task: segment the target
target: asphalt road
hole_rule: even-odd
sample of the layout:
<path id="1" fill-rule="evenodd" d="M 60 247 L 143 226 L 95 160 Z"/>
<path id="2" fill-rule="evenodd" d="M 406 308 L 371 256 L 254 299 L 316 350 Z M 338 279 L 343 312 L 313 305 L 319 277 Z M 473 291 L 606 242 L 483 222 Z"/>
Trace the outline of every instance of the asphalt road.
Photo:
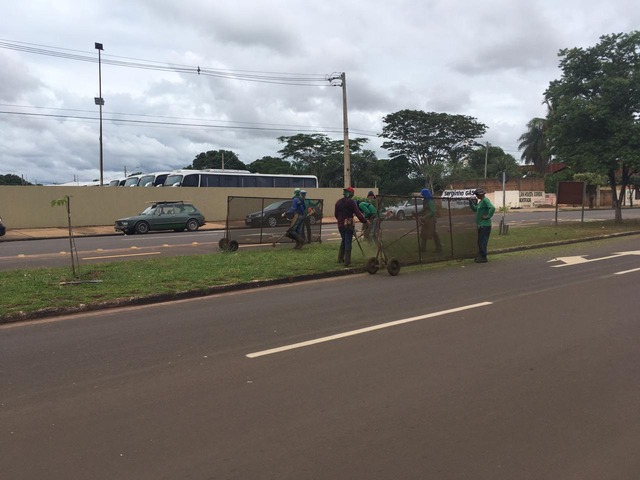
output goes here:
<path id="1" fill-rule="evenodd" d="M 398 277 L 365 274 L 178 302 L 79 315 L 0 327 L 0 467 L 3 480 L 92 478 L 97 479 L 391 479 L 636 479 L 640 471 L 638 406 L 640 401 L 640 327 L 635 300 L 640 272 L 640 250 L 635 236 L 495 257 L 487 264 L 464 263 L 423 272 L 403 271 Z"/>
<path id="2" fill-rule="evenodd" d="M 154 257 L 216 253 L 220 251 L 218 243 L 225 235 L 225 230 L 204 230 L 195 232 L 155 232 L 144 235 L 109 235 L 94 237 L 79 237 L 75 239 L 75 247 L 81 264 L 153 258 Z M 68 238 L 0 242 L 0 270 L 24 268 L 66 266 L 70 264 L 70 247 Z M 241 248 L 263 248 L 271 245 L 274 240 L 281 239 L 286 227 L 281 226 L 274 228 L 255 229 L 251 228 L 232 231 L 233 238 L 239 242 Z M 507 214 L 505 220 L 512 230 L 519 227 L 555 223 L 555 211 L 541 210 L 519 211 L 515 210 Z M 585 221 L 610 220 L 614 218 L 614 212 L 610 210 L 585 210 Z M 415 221 L 407 219 L 403 221 L 387 221 L 384 228 L 407 231 L 415 228 Z M 336 224 L 324 224 L 322 228 L 322 241 L 339 240 Z M 580 222 L 582 214 L 579 210 L 561 211 L 558 216 L 559 222 Z M 623 218 L 640 218 L 640 209 L 624 209 Z M 503 216 L 497 212 L 494 218 L 494 225 L 498 226 Z M 255 247 L 255 243 L 262 243 L 262 247 Z M 317 239 L 315 231 L 312 236 Z"/>

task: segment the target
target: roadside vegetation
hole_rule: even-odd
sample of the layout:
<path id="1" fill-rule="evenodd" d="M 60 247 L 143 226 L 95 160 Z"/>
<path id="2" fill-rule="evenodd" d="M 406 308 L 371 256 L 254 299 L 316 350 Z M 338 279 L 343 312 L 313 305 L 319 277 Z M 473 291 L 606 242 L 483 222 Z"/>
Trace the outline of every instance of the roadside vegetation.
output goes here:
<path id="1" fill-rule="evenodd" d="M 204 295 L 214 292 L 221 287 L 308 275 L 321 274 L 345 270 L 337 261 L 337 241 L 309 245 L 298 252 L 285 244 L 274 248 L 270 246 L 206 255 L 185 256 L 95 264 L 80 264 L 79 275 L 75 276 L 70 268 L 42 268 L 7 271 L 0 276 L 0 323 L 40 315 L 102 307 L 135 301 L 145 302 L 191 295 Z M 494 257 L 499 250 L 533 247 L 560 242 L 574 241 L 627 232 L 640 232 L 640 220 L 627 220 L 618 224 L 613 221 L 563 224 L 556 226 L 539 226 L 512 228 L 507 235 L 499 235 L 496 228 L 490 239 L 490 252 Z M 368 255 L 375 255 L 373 249 L 362 255 L 354 244 L 351 268 L 361 272 Z M 464 259 L 447 261 L 451 264 L 471 261 Z M 433 269 L 433 263 L 414 268 Z"/>

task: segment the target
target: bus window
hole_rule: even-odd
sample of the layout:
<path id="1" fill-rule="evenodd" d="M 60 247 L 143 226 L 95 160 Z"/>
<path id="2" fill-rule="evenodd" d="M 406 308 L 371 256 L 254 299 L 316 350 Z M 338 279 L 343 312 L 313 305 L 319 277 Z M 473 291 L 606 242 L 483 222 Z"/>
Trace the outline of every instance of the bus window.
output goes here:
<path id="1" fill-rule="evenodd" d="M 273 183 L 273 178 L 271 177 L 263 176 L 257 178 L 257 187 L 264 188 L 270 188 L 274 186 Z"/>
<path id="2" fill-rule="evenodd" d="M 290 185 L 289 178 L 283 177 L 274 177 L 274 187 L 289 187 Z"/>
<path id="3" fill-rule="evenodd" d="M 199 185 L 200 174 L 189 174 L 184 176 L 182 182 L 181 186 L 186 187 L 198 187 Z"/>
<path id="4" fill-rule="evenodd" d="M 236 175 L 221 175 L 220 178 L 220 186 L 223 187 L 236 187 L 240 186 L 239 183 L 239 177 Z"/>
<path id="5" fill-rule="evenodd" d="M 302 178 L 291 178 L 290 181 L 290 187 L 303 187 L 308 186 L 304 184 L 304 179 Z"/>
<path id="6" fill-rule="evenodd" d="M 317 182 L 317 180 L 313 178 L 304 178 L 304 187 L 307 188 L 316 188 L 318 187 Z"/>
<path id="7" fill-rule="evenodd" d="M 202 174 L 201 177 L 201 181 L 200 186 L 203 187 L 216 187 L 220 186 L 219 182 L 219 178 L 217 175 L 211 174 Z"/>
<path id="8" fill-rule="evenodd" d="M 240 187 L 257 187 L 258 185 L 257 179 L 256 177 L 242 176 L 241 178 L 240 176 L 241 183 Z"/>

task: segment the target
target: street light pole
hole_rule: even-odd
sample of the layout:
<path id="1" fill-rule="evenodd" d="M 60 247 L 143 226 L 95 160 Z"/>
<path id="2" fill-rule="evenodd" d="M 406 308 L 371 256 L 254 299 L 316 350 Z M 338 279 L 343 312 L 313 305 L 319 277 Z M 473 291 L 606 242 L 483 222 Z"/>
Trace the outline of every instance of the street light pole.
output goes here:
<path id="1" fill-rule="evenodd" d="M 99 165 L 100 175 L 100 186 L 103 186 L 103 131 L 102 124 L 103 118 L 102 113 L 104 102 L 101 91 L 101 52 L 103 49 L 102 43 L 95 42 L 95 47 L 98 51 L 99 67 L 99 97 L 95 97 L 94 100 L 95 104 L 99 106 L 100 116 L 99 120 L 100 124 L 99 131 L 100 155 L 100 161 Z"/>

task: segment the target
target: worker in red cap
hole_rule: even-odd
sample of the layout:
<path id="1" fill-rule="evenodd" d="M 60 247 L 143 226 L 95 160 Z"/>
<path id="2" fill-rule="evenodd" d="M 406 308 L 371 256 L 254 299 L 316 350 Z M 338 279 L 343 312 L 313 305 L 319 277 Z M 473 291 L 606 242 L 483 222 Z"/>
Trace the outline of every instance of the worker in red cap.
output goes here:
<path id="1" fill-rule="evenodd" d="M 355 227 L 353 217 L 354 215 L 364 224 L 370 225 L 369 221 L 365 219 L 353 197 L 355 192 L 352 187 L 343 188 L 343 197 L 336 202 L 335 207 L 335 217 L 337 221 L 341 239 L 338 261 L 346 266 L 350 266 L 351 256 L 352 244 Z"/>

